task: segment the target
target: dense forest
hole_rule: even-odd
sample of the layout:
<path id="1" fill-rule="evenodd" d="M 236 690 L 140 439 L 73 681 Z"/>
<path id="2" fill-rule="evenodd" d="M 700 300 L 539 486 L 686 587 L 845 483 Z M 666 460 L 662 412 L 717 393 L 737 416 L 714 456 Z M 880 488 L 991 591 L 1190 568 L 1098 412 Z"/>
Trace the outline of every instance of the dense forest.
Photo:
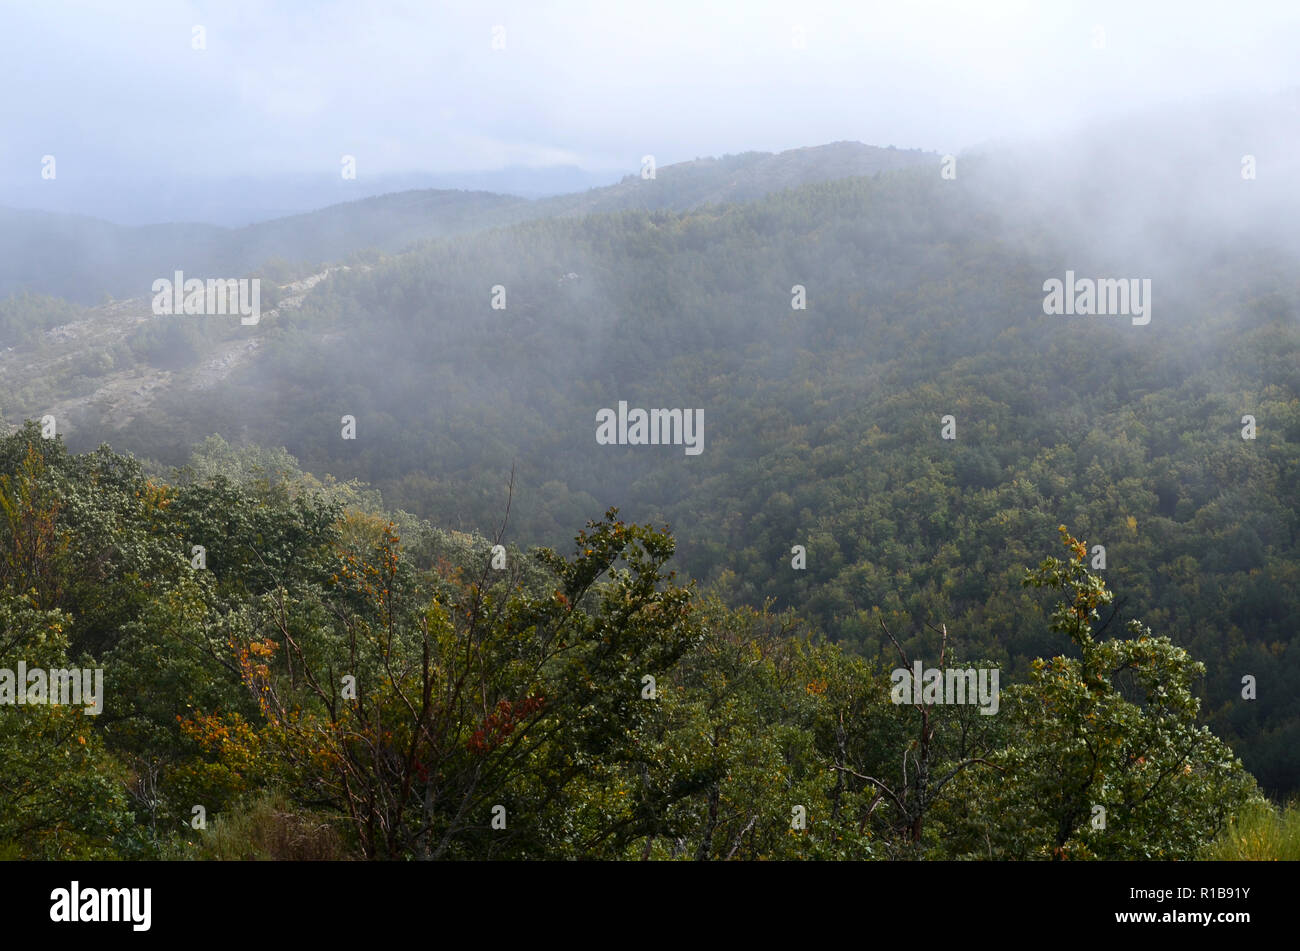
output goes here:
<path id="1" fill-rule="evenodd" d="M 252 329 L 215 321 L 140 320 L 111 346 L 65 353 L 33 327 L 61 321 L 68 305 L 31 295 L 8 305 L 32 316 L 9 366 L 52 353 L 39 373 L 0 377 L 0 408 L 14 424 L 52 412 L 73 450 L 88 451 L 103 441 L 132 452 L 160 479 L 215 431 L 237 446 L 285 447 L 306 471 L 372 486 L 386 507 L 458 532 L 493 534 L 514 472 L 508 540 L 560 548 L 591 515 L 616 505 L 631 522 L 668 525 L 676 542 L 674 565 L 729 607 L 794 611 L 820 635 L 867 660 L 893 657 L 882 620 L 915 652 L 929 623 L 945 623 L 965 652 L 993 659 L 1018 678 L 1055 650 L 1045 608 L 1020 586 L 1021 571 L 1054 546 L 1059 523 L 1106 550 L 1096 569 L 1119 595 L 1115 626 L 1141 618 L 1207 665 L 1196 687 L 1206 724 L 1227 741 L 1267 792 L 1282 797 L 1300 789 L 1300 657 L 1292 644 L 1300 622 L 1300 342 L 1295 275 L 1285 251 L 1263 233 L 1222 243 L 1155 209 L 1146 229 L 1188 232 L 1174 250 L 1146 260 L 1156 291 L 1152 322 L 1043 315 L 1042 281 L 1065 273 L 1125 274 L 1126 244 L 1084 239 L 1043 220 L 1030 188 L 1009 193 L 992 160 L 970 160 L 960 187 L 923 168 L 805 185 L 735 205 L 552 217 L 425 243 L 401 254 L 364 253 Z M 596 413 L 623 400 L 631 406 L 702 408 L 704 450 L 597 444 Z M 218 385 L 188 386 L 215 347 L 257 345 Z M 125 372 L 130 384 L 162 395 L 136 409 L 101 397 L 100 381 Z M 282 263 L 263 270 L 287 281 L 301 272 Z M 1259 683 L 1257 699 L 1241 702 L 1244 676 Z M 341 438 L 344 416 L 355 418 L 355 439 Z"/>
<path id="2" fill-rule="evenodd" d="M 833 645 L 790 611 L 728 606 L 673 571 L 673 535 L 609 512 L 589 522 L 564 552 L 516 547 L 377 511 L 363 485 L 317 481 L 281 454 L 238 451 L 213 440 L 167 483 L 147 476 L 138 461 L 105 448 L 76 456 L 32 423 L 0 441 L 0 667 L 101 668 L 100 713 L 39 704 L 0 716 L 0 855 L 10 858 L 611 858 L 615 859 L 932 858 L 1192 858 L 1222 847 L 1234 823 L 1268 808 L 1230 748 L 1199 721 L 1196 689 L 1206 669 L 1187 651 L 1135 621 L 1117 621 L 1114 596 L 1087 564 L 1089 547 L 1061 525 L 1051 554 L 1017 572 L 1029 602 L 1041 607 L 1043 656 L 1004 683 L 995 710 L 900 695 L 890 668 Z M 922 625 L 892 614 L 878 619 L 902 666 L 994 668 L 956 623 Z"/>
<path id="3" fill-rule="evenodd" d="M 937 155 L 841 145 L 703 160 L 579 195 L 531 201 L 476 193 L 408 192 L 242 229 L 134 230 L 76 274 L 54 261 L 0 306 L 0 705 L 7 704 L 5 670 L 103 669 L 102 713 L 55 705 L 0 706 L 0 856 L 138 858 L 1022 859 L 1268 857 L 1300 855 L 1300 815 L 1283 805 L 1300 791 L 1300 292 L 1291 244 L 1256 204 L 1197 219 L 1190 178 L 1164 167 L 1133 175 L 1112 214 L 1092 215 L 1086 189 L 1060 186 L 1057 164 L 963 155 L 956 180 L 936 173 Z M 263 281 L 259 322 L 153 315 L 150 276 L 222 266 Z M 1151 322 L 1045 314 L 1043 282 L 1067 275 L 1150 278 Z M 597 422 L 619 404 L 700 414 L 699 445 L 606 445 Z M 919 666 L 999 675 L 989 704 L 899 695 L 896 672 Z"/>

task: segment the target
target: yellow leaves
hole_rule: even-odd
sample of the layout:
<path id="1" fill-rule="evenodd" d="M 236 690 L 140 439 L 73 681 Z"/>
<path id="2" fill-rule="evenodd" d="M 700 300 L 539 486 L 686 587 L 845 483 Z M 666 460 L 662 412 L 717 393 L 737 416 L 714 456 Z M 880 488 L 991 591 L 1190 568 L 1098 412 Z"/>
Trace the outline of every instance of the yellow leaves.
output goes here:
<path id="1" fill-rule="evenodd" d="M 823 695 L 826 691 L 828 684 L 827 679 L 815 679 L 806 685 L 805 689 L 807 694 L 812 695 Z"/>
<path id="2" fill-rule="evenodd" d="M 275 643 L 268 639 L 264 641 L 255 641 L 250 643 L 248 647 L 248 652 L 254 656 L 263 657 L 268 657 L 272 656 L 276 648 Z"/>
<path id="3" fill-rule="evenodd" d="M 1137 531 L 1137 519 L 1131 515 L 1126 518 L 1126 525 L 1131 535 L 1136 535 Z"/>
<path id="4" fill-rule="evenodd" d="M 144 491 L 136 494 L 146 506 L 162 510 L 167 508 L 171 501 L 174 491 L 172 487 L 164 483 L 155 483 L 151 480 L 146 479 Z"/>
<path id="5" fill-rule="evenodd" d="M 1064 545 L 1075 555 L 1076 560 L 1083 562 L 1087 557 L 1087 549 L 1084 543 L 1070 535 L 1065 524 L 1058 525 L 1058 532 L 1061 534 Z"/>

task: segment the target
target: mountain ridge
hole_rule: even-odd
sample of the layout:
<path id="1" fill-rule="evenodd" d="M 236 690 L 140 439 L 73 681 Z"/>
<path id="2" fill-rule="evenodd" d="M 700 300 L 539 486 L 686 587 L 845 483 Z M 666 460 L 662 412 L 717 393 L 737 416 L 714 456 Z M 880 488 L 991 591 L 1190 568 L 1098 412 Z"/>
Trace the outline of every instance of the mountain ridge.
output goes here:
<path id="1" fill-rule="evenodd" d="M 415 189 L 362 198 L 235 228 L 196 222 L 124 226 L 96 218 L 0 207 L 0 298 L 24 292 L 61 297 L 84 304 L 144 294 L 154 278 L 178 270 L 226 277 L 245 276 L 274 259 L 292 263 L 298 277 L 318 271 L 320 265 L 342 263 L 350 256 L 371 249 L 395 253 L 419 241 L 552 216 L 575 216 L 621 210 L 682 210 L 710 203 L 747 200 L 814 181 L 827 181 L 918 165 L 938 157 L 918 150 L 898 150 L 845 141 L 772 153 L 750 152 L 671 164 L 658 168 L 653 182 L 632 174 L 615 184 L 557 196 L 534 198 L 459 189 Z"/>

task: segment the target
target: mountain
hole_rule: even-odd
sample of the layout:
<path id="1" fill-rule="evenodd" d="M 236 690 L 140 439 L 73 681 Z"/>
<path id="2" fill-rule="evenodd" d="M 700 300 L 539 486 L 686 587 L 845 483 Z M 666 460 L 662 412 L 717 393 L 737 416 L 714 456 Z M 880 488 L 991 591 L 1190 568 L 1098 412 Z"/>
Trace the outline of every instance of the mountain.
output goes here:
<path id="1" fill-rule="evenodd" d="M 226 230 L 209 225 L 183 224 L 125 227 L 92 218 L 0 207 L 0 298 L 27 292 L 60 296 L 83 304 L 98 302 L 105 293 L 120 295 L 146 293 L 153 279 L 167 272 L 167 264 L 178 250 L 196 260 L 214 260 L 226 237 Z"/>
<path id="2" fill-rule="evenodd" d="M 194 276 L 247 276 L 274 258 L 290 264 L 299 278 L 363 250 L 397 251 L 419 241 L 538 218 L 637 209 L 684 210 L 708 203 L 751 199 L 798 184 L 864 175 L 938 160 L 924 152 L 883 149 L 848 142 L 771 154 L 755 152 L 670 165 L 657 169 L 653 182 L 631 175 L 619 184 L 561 196 L 533 199 L 481 191 L 418 189 L 362 199 L 236 229 L 191 223 L 125 227 L 90 218 L 0 208 L 0 297 L 24 292 L 59 296 L 85 304 L 98 303 L 106 293 L 117 298 L 143 296 L 154 280 L 180 270 Z"/>
<path id="3" fill-rule="evenodd" d="M 481 191 L 530 198 L 558 195 L 607 185 L 620 179 L 623 170 L 592 171 L 572 165 L 535 167 L 516 166 L 480 171 L 438 173 L 374 174 L 364 170 L 356 178 L 344 180 L 337 169 L 308 175 L 270 174 L 201 179 L 121 179 L 81 175 L 49 181 L 27 178 L 0 181 L 0 206 L 98 218 L 128 227 L 190 220 L 230 228 L 309 212 L 342 203 L 412 190 L 448 190 Z"/>
<path id="4" fill-rule="evenodd" d="M 748 167 L 783 168 L 774 158 L 740 156 L 629 181 L 579 198 L 494 206 L 483 218 L 459 208 L 466 231 L 267 285 L 266 311 L 255 327 L 217 318 L 153 318 L 145 297 L 69 315 L 54 303 L 24 302 L 47 326 L 0 354 L 0 409 L 9 425 L 50 413 L 74 450 L 109 442 L 165 466 L 186 463 L 191 447 L 216 431 L 233 443 L 286 448 L 316 475 L 361 480 L 381 490 L 385 503 L 456 531 L 491 533 L 501 524 L 513 471 L 508 538 L 521 544 L 561 544 L 582 521 L 617 504 L 627 518 L 671 525 L 680 567 L 734 605 L 774 603 L 797 610 L 820 633 L 870 658 L 892 651 L 880 628 L 915 632 L 904 645 L 924 651 L 926 624 L 947 624 L 965 655 L 996 659 L 1009 683 L 1063 648 L 1021 574 L 1055 543 L 1059 524 L 1102 551 L 1107 583 L 1118 595 L 1114 627 L 1140 617 L 1205 663 L 1202 713 L 1270 792 L 1300 789 L 1300 439 L 1300 290 L 1293 266 L 1296 229 L 1248 231 L 1192 215 L 1200 179 L 1239 217 L 1287 182 L 1242 183 L 1201 164 L 1143 169 L 1103 155 L 1089 166 L 1088 188 L 1061 188 L 1067 145 L 1051 161 L 995 154 L 960 159 L 955 179 L 940 177 L 938 163 L 808 184 L 729 204 L 712 200 L 743 185 Z M 702 453 L 674 445 L 601 444 L 597 419 L 620 407 L 702 414 Z M 1078 279 L 1145 283 L 1141 314 L 1055 315 L 1044 304 L 1049 282 Z M 343 221 L 421 220 L 414 193 L 329 210 Z M 1243 675 L 1273 686 L 1243 703 Z M 663 185 L 686 210 L 656 208 Z M 343 438 L 343 417 L 355 418 L 356 439 Z M 805 549 L 806 568 L 791 564 L 796 545 Z M 322 247 L 347 235 L 323 229 Z"/>

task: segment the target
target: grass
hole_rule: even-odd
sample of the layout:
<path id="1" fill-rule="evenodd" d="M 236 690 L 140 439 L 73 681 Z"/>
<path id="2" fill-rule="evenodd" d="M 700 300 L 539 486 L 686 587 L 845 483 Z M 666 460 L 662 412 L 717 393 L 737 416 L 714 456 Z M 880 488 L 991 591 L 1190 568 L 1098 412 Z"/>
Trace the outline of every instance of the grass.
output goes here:
<path id="1" fill-rule="evenodd" d="M 347 857 L 345 848 L 336 830 L 322 816 L 296 814 L 283 798 L 272 794 L 263 796 L 241 809 L 235 809 L 213 818 L 207 829 L 190 835 L 185 841 L 174 846 L 174 853 L 164 857 L 171 859 L 195 859 L 225 861 L 306 860 L 339 860 Z"/>
<path id="2" fill-rule="evenodd" d="M 1202 850 L 1200 858 L 1204 860 L 1225 861 L 1300 861 L 1300 802 L 1294 801 L 1283 806 L 1276 806 L 1263 800 L 1252 803 L 1236 816 L 1220 834 Z"/>

